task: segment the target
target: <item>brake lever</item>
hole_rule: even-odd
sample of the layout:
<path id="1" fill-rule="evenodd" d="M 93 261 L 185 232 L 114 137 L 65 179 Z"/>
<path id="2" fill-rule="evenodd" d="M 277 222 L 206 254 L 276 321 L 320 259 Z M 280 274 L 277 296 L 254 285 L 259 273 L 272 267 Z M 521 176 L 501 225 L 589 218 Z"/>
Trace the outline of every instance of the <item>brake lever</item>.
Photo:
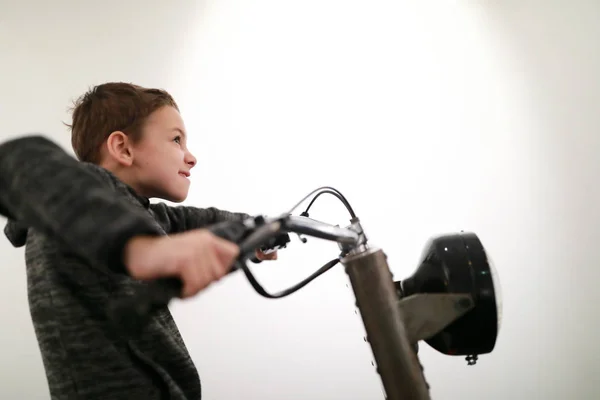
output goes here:
<path id="1" fill-rule="evenodd" d="M 290 241 L 290 236 L 286 233 L 280 233 L 275 236 L 267 241 L 268 242 L 259 248 L 259 249 L 263 254 L 267 255 L 278 251 L 283 249 L 287 247 L 287 245 Z M 256 264 L 263 262 L 259 259 L 254 254 L 249 260 Z"/>

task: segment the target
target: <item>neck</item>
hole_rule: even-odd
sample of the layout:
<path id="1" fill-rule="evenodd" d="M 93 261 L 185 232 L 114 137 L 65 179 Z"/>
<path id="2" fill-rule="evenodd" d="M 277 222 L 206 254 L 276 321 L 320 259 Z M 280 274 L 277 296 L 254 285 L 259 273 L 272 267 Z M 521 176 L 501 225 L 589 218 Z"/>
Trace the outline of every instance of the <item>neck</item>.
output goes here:
<path id="1" fill-rule="evenodd" d="M 120 166 L 109 163 L 100 163 L 100 166 L 110 172 L 122 182 L 128 186 L 139 196 L 146 197 L 151 197 L 146 195 L 142 187 L 129 168 L 124 168 Z"/>

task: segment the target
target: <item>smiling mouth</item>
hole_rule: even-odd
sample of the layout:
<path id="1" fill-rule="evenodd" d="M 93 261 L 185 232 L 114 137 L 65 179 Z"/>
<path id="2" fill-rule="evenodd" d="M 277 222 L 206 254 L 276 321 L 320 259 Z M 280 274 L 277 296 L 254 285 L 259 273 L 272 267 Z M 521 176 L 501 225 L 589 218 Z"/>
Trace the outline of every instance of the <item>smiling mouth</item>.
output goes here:
<path id="1" fill-rule="evenodd" d="M 180 172 L 179 175 L 184 177 L 185 178 L 189 178 L 190 174 L 188 173 Z"/>

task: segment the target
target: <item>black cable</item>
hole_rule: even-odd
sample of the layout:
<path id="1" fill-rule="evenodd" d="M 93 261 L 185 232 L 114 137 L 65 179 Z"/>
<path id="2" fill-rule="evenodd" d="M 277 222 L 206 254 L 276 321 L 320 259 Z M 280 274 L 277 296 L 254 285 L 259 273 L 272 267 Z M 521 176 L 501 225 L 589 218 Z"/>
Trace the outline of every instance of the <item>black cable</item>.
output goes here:
<path id="1" fill-rule="evenodd" d="M 301 215 L 306 216 L 308 216 L 308 213 L 310 209 L 313 205 L 314 203 L 321 195 L 326 194 L 330 194 L 335 196 L 343 202 L 352 218 L 355 218 L 356 216 L 352 208 L 346 200 L 341 193 L 333 191 L 328 189 L 324 189 L 315 195 L 305 210 Z"/>
<path id="2" fill-rule="evenodd" d="M 341 261 L 337 258 L 330 261 L 305 279 L 293 286 L 280 292 L 273 294 L 268 293 L 257 280 L 245 263 L 242 263 L 241 268 L 252 286 L 258 294 L 264 297 L 272 299 L 277 299 L 285 297 L 299 290 L 318 277 L 328 271 Z"/>
<path id="3" fill-rule="evenodd" d="M 340 191 L 332 187 L 324 186 L 326 187 L 321 187 L 314 190 L 297 203 L 294 207 L 287 212 L 290 214 L 312 195 L 318 193 L 312 200 L 307 209 L 304 213 L 307 213 L 309 209 L 317 198 L 322 194 L 326 193 L 331 194 L 337 197 L 344 205 L 350 214 L 351 218 L 356 218 L 356 215 L 354 211 L 347 200 Z"/>
<path id="4" fill-rule="evenodd" d="M 285 297 L 297 291 L 338 264 L 340 260 L 345 254 L 341 253 L 339 257 L 328 262 L 308 277 L 291 287 L 280 292 L 273 294 L 268 293 L 258 281 L 250 270 L 245 261 L 240 262 L 239 266 L 243 271 L 255 291 L 262 296 L 267 298 L 276 299 Z M 344 205 L 353 219 L 357 216 L 347 200 L 340 191 L 332 187 L 320 187 L 307 195 L 293 207 L 289 210 L 288 215 L 289 215 L 314 193 L 317 193 L 311 201 L 306 210 L 301 214 L 308 217 L 308 212 L 318 197 L 324 194 L 331 194 L 338 198 Z M 252 247 L 256 244 L 252 242 Z M 261 235 L 252 235 L 258 237 Z"/>

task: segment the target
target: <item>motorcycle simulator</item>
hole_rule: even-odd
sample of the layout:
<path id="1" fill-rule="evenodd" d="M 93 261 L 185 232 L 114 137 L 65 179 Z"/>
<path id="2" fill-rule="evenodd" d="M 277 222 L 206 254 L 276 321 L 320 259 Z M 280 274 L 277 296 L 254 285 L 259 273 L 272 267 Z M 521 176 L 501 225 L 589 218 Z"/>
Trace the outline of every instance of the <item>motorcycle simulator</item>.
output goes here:
<path id="1" fill-rule="evenodd" d="M 272 299 L 282 298 L 297 291 L 338 264 L 344 265 L 366 333 L 365 341 L 370 345 L 387 400 L 430 400 L 429 388 L 418 356 L 418 342 L 423 341 L 442 354 L 454 356 L 465 356 L 469 365 L 475 364 L 479 355 L 492 353 L 498 334 L 501 302 L 497 272 L 478 236 L 471 232 L 459 232 L 431 237 L 424 247 L 419 264 L 413 275 L 402 280 L 395 281 L 389 268 L 386 254 L 382 249 L 371 246 L 358 218 L 345 197 L 333 187 L 321 187 L 307 195 L 289 211 L 272 218 L 257 216 L 241 221 L 229 221 L 217 224 L 208 228 L 215 234 L 238 244 L 241 253 L 231 271 L 243 271 L 252 286 L 259 295 Z M 290 243 L 289 234 L 298 234 L 305 243 L 307 236 L 337 243 L 339 254 L 301 282 L 279 293 L 269 293 L 259 283 L 248 266 L 248 261 L 260 262 L 252 258 L 257 248 L 267 252 L 282 249 Z M 155 308 L 164 306 L 181 293 L 182 283 L 173 277 L 150 282 L 131 296 L 115 301 L 109 310 L 114 322 L 131 334 L 138 334 Z M 350 223 L 345 228 L 311 219 L 308 211 L 320 195 L 324 194 L 334 195 L 343 203 L 350 215 Z M 301 215 L 293 215 L 294 211 L 312 196 L 311 202 Z"/>

